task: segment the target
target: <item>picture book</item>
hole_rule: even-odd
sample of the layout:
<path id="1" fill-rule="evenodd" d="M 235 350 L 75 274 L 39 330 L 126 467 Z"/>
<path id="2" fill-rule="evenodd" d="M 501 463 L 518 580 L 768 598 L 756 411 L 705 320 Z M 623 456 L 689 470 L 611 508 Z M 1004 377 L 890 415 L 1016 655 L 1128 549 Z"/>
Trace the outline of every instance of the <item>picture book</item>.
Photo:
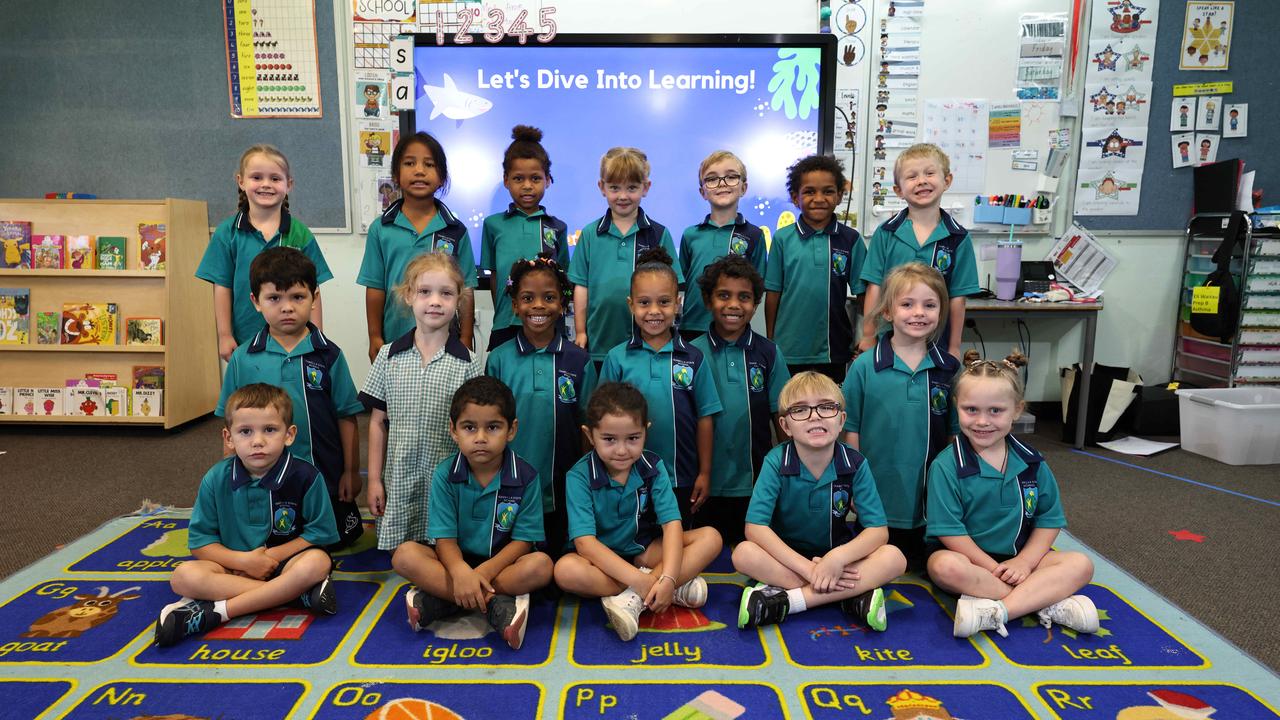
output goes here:
<path id="1" fill-rule="evenodd" d="M 0 263 L 0 268 L 31 268 L 32 259 L 31 254 L 31 223 L 26 221 L 18 221 L 0 220 Z"/>
<path id="2" fill-rule="evenodd" d="M 89 235 L 69 235 L 65 237 L 66 254 L 66 269 L 87 270 L 94 269 L 96 257 L 94 237 Z"/>
<path id="3" fill-rule="evenodd" d="M 65 238 L 61 235 L 34 235 L 32 239 L 33 261 L 33 267 L 37 269 L 63 269 L 65 264 L 64 255 L 64 246 Z"/>
<path id="4" fill-rule="evenodd" d="M 13 399 L 14 407 L 13 414 L 20 415 L 37 415 L 36 396 L 37 389 L 32 387 L 15 387 L 13 390 Z"/>
<path id="5" fill-rule="evenodd" d="M 119 317 L 118 308 L 115 303 L 64 303 L 61 317 L 60 336 L 61 344 L 77 344 L 114 345 L 118 344 L 118 327 Z"/>
<path id="6" fill-rule="evenodd" d="M 13 387 L 0 387 L 0 415 L 8 415 L 15 414 L 13 407 Z"/>
<path id="7" fill-rule="evenodd" d="M 39 312 L 36 316 L 36 343 L 44 345 L 55 345 L 60 344 L 60 336 L 59 329 L 60 313 L 53 311 L 48 312 Z"/>
<path id="8" fill-rule="evenodd" d="M 64 414 L 72 416 L 102 416 L 105 412 L 105 402 L 102 390 L 96 383 L 92 384 L 84 379 L 74 383 L 69 381 L 64 396 Z"/>
<path id="9" fill-rule="evenodd" d="M 146 389 L 164 389 L 164 382 L 165 370 L 164 366 L 148 365 L 135 365 L 133 368 L 133 380 L 132 387 Z"/>
<path id="10" fill-rule="evenodd" d="M 167 248 L 166 225 L 162 223 L 144 223 L 138 225 L 140 267 L 145 270 L 162 271 L 166 269 Z"/>
<path id="11" fill-rule="evenodd" d="M 118 385 L 118 375 L 114 373 L 108 373 L 92 372 L 84 374 L 84 378 L 89 381 L 96 381 L 100 387 L 106 387 Z"/>
<path id="12" fill-rule="evenodd" d="M 129 389 L 116 386 L 104 387 L 102 391 L 104 403 L 104 411 L 102 414 L 106 416 L 123 416 L 127 414 L 126 410 L 128 403 Z"/>
<path id="13" fill-rule="evenodd" d="M 144 345 L 159 346 L 163 345 L 162 328 L 162 319 L 157 317 L 132 317 L 126 318 L 125 327 L 125 343 L 129 345 Z"/>
<path id="14" fill-rule="evenodd" d="M 126 238 L 117 236 L 98 236 L 97 241 L 97 268 L 103 270 L 126 270 Z"/>
<path id="15" fill-rule="evenodd" d="M 49 416 L 59 416 L 64 414 L 64 388 L 35 388 L 34 404 L 35 412 L 31 414 Z"/>
<path id="16" fill-rule="evenodd" d="M 29 343 L 30 323 L 30 291 L 26 288 L 0 288 L 0 345 L 24 345 Z"/>
<path id="17" fill-rule="evenodd" d="M 160 417 L 162 413 L 162 397 L 163 391 L 158 389 L 136 388 L 132 390 L 131 416 Z"/>

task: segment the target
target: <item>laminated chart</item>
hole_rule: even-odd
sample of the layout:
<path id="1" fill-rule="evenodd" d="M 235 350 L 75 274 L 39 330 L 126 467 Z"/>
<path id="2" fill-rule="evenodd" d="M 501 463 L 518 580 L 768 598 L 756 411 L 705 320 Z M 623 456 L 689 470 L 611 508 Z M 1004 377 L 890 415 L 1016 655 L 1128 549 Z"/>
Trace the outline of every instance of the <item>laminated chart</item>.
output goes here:
<path id="1" fill-rule="evenodd" d="M 231 116 L 237 118 L 286 117 L 321 118 L 322 112 L 314 3 L 307 0 L 224 0 L 224 9 Z"/>

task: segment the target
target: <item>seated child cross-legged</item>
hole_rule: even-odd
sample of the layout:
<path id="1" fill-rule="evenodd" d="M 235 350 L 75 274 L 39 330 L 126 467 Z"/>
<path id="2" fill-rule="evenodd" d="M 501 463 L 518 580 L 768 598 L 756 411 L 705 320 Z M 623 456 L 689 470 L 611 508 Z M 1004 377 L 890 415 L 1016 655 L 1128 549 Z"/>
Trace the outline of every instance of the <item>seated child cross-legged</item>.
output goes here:
<path id="1" fill-rule="evenodd" d="M 625 383 L 611 382 L 598 385 L 588 404 L 585 430 L 594 449 L 571 468 L 566 479 L 569 533 L 575 552 L 567 552 L 555 565 L 555 580 L 563 590 L 587 597 L 598 597 L 615 631 L 624 642 L 635 638 L 641 611 L 664 612 L 672 603 L 693 609 L 705 605 L 709 588 L 700 574 L 722 549 L 721 537 L 709 526 L 685 532 L 666 465 L 654 452 L 644 450 L 648 420 L 646 399 L 635 387 Z"/>
<path id="2" fill-rule="evenodd" d="M 792 439 L 770 450 L 754 487 L 746 516 L 745 540 L 733 550 L 734 568 L 758 582 L 744 589 L 739 608 L 738 628 L 780 623 L 791 613 L 839 601 L 842 611 L 875 630 L 886 629 L 886 614 L 881 586 L 903 573 L 906 562 L 902 552 L 887 543 L 886 519 L 869 465 L 857 451 L 837 440 L 845 419 L 841 390 L 831 378 L 813 371 L 804 371 L 792 377 L 779 394 L 782 430 Z M 856 512 L 857 532 L 850 528 L 846 519 L 849 512 Z"/>
<path id="3" fill-rule="evenodd" d="M 314 611 L 332 615 L 337 611 L 336 595 L 329 577 L 332 561 L 323 548 L 339 540 L 325 480 L 314 466 L 291 455 L 287 449 L 298 432 L 292 421 L 292 403 L 283 389 L 257 382 L 238 389 L 226 400 L 224 439 L 236 452 L 214 465 L 202 479 L 189 525 L 189 547 L 194 558 L 176 567 L 170 581 L 173 590 L 184 597 L 160 610 L 154 636 L 158 646 L 172 646 L 186 636 L 208 632 L 227 620 L 295 601 Z"/>
<path id="4" fill-rule="evenodd" d="M 963 638 L 990 629 L 1006 637 L 1006 622 L 1036 611 L 1046 628 L 1055 622 L 1080 632 L 1093 633 L 1099 629 L 1098 611 L 1087 596 L 1074 594 L 1092 580 L 1093 564 L 1082 552 L 1052 552 L 1051 545 L 1066 524 L 1055 478 L 1040 454 L 1008 433 L 1025 404 L 1018 369 L 1026 358 L 1016 351 L 1003 361 L 982 361 L 972 349 L 965 354 L 964 368 L 952 383 L 962 434 L 933 461 L 928 474 L 927 535 L 945 546 L 928 557 L 928 574 L 933 584 L 958 595 L 953 635 Z"/>
<path id="5" fill-rule="evenodd" d="M 544 539 L 541 485 L 536 470 L 507 446 L 517 432 L 515 399 L 509 388 L 496 378 L 482 376 L 463 382 L 451 400 L 449 429 L 460 451 L 440 463 L 432 474 L 428 532 L 435 540 L 435 548 L 412 540 L 398 546 L 392 558 L 394 570 L 415 584 L 406 593 L 405 600 L 410 627 L 417 632 L 439 619 L 467 610 L 484 612 L 489 623 L 514 650 L 521 647 L 527 626 L 530 593 L 549 584 L 553 564 L 545 553 L 533 551 L 533 544 Z"/>

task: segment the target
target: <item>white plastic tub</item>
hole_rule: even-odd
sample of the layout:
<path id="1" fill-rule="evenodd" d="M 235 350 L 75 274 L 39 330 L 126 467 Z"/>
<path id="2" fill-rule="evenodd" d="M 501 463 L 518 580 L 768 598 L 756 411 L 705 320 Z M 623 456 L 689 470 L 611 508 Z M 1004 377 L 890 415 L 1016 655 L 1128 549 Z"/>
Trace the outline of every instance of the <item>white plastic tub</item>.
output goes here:
<path id="1" fill-rule="evenodd" d="M 1255 465 L 1280 463 L 1280 388 L 1266 387 L 1239 387 L 1224 389 L 1178 389 L 1182 447 L 1189 451 L 1233 465 Z"/>

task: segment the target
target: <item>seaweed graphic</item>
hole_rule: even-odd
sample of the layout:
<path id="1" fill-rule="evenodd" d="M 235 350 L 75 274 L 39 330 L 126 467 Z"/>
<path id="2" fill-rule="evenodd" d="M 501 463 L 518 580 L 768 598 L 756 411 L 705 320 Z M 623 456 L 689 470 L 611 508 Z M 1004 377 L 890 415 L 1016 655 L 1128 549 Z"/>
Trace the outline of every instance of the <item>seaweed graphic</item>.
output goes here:
<path id="1" fill-rule="evenodd" d="M 773 93 L 771 104 L 773 110 L 783 109 L 788 119 L 794 119 L 798 116 L 802 119 L 808 119 L 810 112 L 818 108 L 819 100 L 818 92 L 820 51 L 816 48 L 779 48 L 778 53 L 779 61 L 773 65 L 774 74 L 768 86 L 768 90 Z M 798 91 L 800 95 L 798 103 L 794 94 Z"/>

